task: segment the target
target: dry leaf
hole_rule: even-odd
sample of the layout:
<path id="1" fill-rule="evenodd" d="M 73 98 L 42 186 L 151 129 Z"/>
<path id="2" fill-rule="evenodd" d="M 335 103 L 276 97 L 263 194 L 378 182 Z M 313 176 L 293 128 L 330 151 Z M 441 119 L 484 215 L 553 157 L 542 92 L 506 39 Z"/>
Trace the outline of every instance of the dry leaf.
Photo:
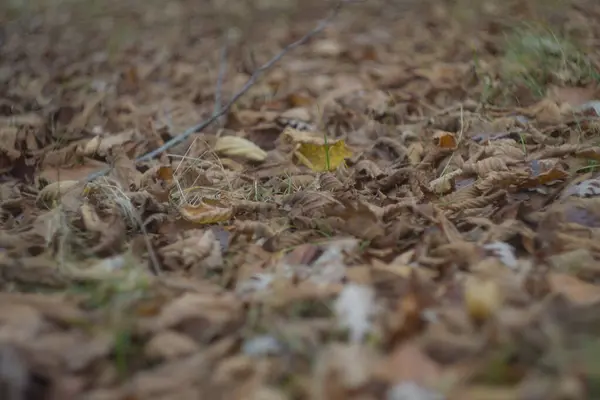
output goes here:
<path id="1" fill-rule="evenodd" d="M 164 181 L 168 184 L 169 184 L 173 181 L 174 177 L 174 175 L 173 170 L 171 166 L 160 166 L 157 171 L 157 174 L 158 178 Z"/>
<path id="2" fill-rule="evenodd" d="M 53 205 L 58 203 L 63 196 L 71 191 L 76 189 L 80 185 L 80 181 L 59 181 L 50 184 L 43 188 L 38 194 L 36 201 L 39 204 L 43 204 L 45 207 L 52 208 Z"/>
<path id="3" fill-rule="evenodd" d="M 439 130 L 434 133 L 433 138 L 434 140 L 434 144 L 440 148 L 445 149 L 452 149 L 452 150 L 457 148 L 458 144 L 457 140 L 454 134 L 450 132 L 442 131 Z"/>
<path id="4" fill-rule="evenodd" d="M 300 131 L 289 127 L 282 133 L 283 140 L 296 146 L 296 150 L 294 153 L 301 163 L 318 172 L 332 171 L 343 165 L 345 159 L 351 157 L 352 153 L 346 146 L 344 140 L 329 140 L 325 134 L 321 136 L 311 132 Z"/>
<path id="5" fill-rule="evenodd" d="M 335 311 L 340 324 L 343 328 L 347 328 L 350 333 L 350 341 L 356 343 L 361 342 L 365 336 L 372 328 L 372 318 L 374 314 L 374 293 L 372 289 L 367 286 L 350 283 L 345 286 L 335 303 Z"/>
<path id="6" fill-rule="evenodd" d="M 387 381 L 391 383 L 412 382 L 423 387 L 427 387 L 437 383 L 441 375 L 442 371 L 441 367 L 429 357 L 425 354 L 418 344 L 413 342 L 407 342 L 394 349 L 387 360 L 381 364 L 378 374 Z"/>
<path id="7" fill-rule="evenodd" d="M 156 334 L 146 345 L 144 351 L 149 358 L 156 361 L 169 361 L 196 353 L 200 348 L 193 340 L 186 335 L 169 330 L 167 330 Z"/>
<path id="8" fill-rule="evenodd" d="M 351 157 L 352 153 L 346 146 L 344 140 L 338 140 L 329 145 L 329 143 L 321 145 L 306 143 L 301 143 L 295 154 L 303 164 L 317 172 L 334 171 L 344 163 L 345 159 Z"/>
<path id="9" fill-rule="evenodd" d="M 539 161 L 535 160 L 531 162 L 532 168 L 532 173 L 531 177 L 521 183 L 520 186 L 529 188 L 534 187 L 540 185 L 546 185 L 552 183 L 556 181 L 562 181 L 568 178 L 569 174 L 565 171 L 557 164 L 553 165 L 549 169 L 541 170 L 545 167 Z"/>
<path id="10" fill-rule="evenodd" d="M 210 205 L 205 202 L 202 202 L 198 205 L 193 205 L 187 204 L 179 208 L 179 211 L 182 217 L 188 221 L 199 224 L 212 224 L 227 221 L 232 218 L 233 212 L 232 207 L 222 206 L 223 207 Z"/>
<path id="11" fill-rule="evenodd" d="M 265 160 L 267 156 L 267 153 L 250 141 L 244 138 L 235 136 L 222 136 L 217 139 L 214 149 L 217 153 L 230 157 L 234 156 L 243 158 L 254 161 L 260 162 Z"/>
<path id="12" fill-rule="evenodd" d="M 420 164 L 422 159 L 425 152 L 425 150 L 423 144 L 419 142 L 414 142 L 408 147 L 407 152 L 407 156 L 410 163 L 410 165 L 415 166 Z"/>
<path id="13" fill-rule="evenodd" d="M 568 300 L 577 305 L 581 305 L 594 304 L 600 301 L 600 286 L 594 284 L 588 283 L 570 275 L 563 273 L 550 273 L 548 277 L 552 291 L 564 295 Z"/>
<path id="14" fill-rule="evenodd" d="M 134 141 L 134 131 L 126 131 L 116 134 L 100 135 L 96 136 L 83 146 L 78 149 L 78 154 L 89 156 L 104 156 L 108 155 L 110 150 L 118 147 L 122 149 L 125 145 Z"/>
<path id="15" fill-rule="evenodd" d="M 466 280 L 464 290 L 465 304 L 471 317 L 477 321 L 485 320 L 493 316 L 500 308 L 502 304 L 502 298 L 499 286 L 495 281 L 489 280 L 482 280 L 474 277 L 470 277 Z"/>
<path id="16" fill-rule="evenodd" d="M 562 87 L 554 86 L 549 89 L 550 95 L 552 99 L 569 104 L 574 109 L 579 107 L 590 101 L 595 99 L 596 89 L 592 87 Z"/>

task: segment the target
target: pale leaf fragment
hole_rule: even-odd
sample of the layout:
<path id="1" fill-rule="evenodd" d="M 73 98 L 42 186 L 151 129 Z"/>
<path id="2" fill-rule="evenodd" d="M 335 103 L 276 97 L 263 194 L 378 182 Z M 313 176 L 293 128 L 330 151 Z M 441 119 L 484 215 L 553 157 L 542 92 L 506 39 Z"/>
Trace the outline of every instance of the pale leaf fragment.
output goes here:
<path id="1" fill-rule="evenodd" d="M 373 327 L 371 319 L 373 317 L 375 309 L 375 294 L 372 288 L 368 286 L 351 283 L 346 285 L 335 302 L 334 310 L 341 327 L 348 329 L 351 342 L 356 343 L 361 342 Z"/>
<path id="2" fill-rule="evenodd" d="M 267 156 L 266 152 L 252 142 L 244 138 L 235 136 L 224 136 L 217 139 L 214 149 L 216 153 L 231 157 L 231 156 L 240 157 L 250 160 L 259 162 L 265 160 Z"/>
<path id="3" fill-rule="evenodd" d="M 515 255 L 515 248 L 507 243 L 503 242 L 492 242 L 494 243 L 485 244 L 483 247 L 484 249 L 489 251 L 501 261 L 505 265 L 510 268 L 515 269 L 518 265 L 518 261 Z"/>
<path id="4" fill-rule="evenodd" d="M 443 400 L 444 396 L 436 391 L 423 387 L 412 381 L 405 381 L 397 384 L 390 388 L 386 394 L 386 400 Z"/>
<path id="5" fill-rule="evenodd" d="M 596 179 L 589 179 L 581 182 L 575 185 L 571 186 L 564 191 L 562 198 L 565 198 L 569 196 L 584 197 L 591 197 L 600 195 L 600 180 Z"/>

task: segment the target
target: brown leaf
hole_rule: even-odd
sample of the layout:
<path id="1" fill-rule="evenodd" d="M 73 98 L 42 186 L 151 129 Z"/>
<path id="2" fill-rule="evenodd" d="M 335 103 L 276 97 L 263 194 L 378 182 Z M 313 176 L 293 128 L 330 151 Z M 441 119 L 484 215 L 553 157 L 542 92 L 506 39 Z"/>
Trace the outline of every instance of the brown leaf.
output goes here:
<path id="1" fill-rule="evenodd" d="M 563 273 L 550 273 L 548 277 L 552 292 L 564 295 L 568 300 L 577 305 L 583 305 L 594 304 L 600 301 L 600 286 L 588 283 L 570 275 Z"/>
<path id="2" fill-rule="evenodd" d="M 240 309 L 240 305 L 232 295 L 223 295 L 221 296 L 210 293 L 206 294 L 196 293 L 187 293 L 173 300 L 164 306 L 159 315 L 144 323 L 144 327 L 152 332 L 158 332 L 167 329 L 179 327 L 186 323 L 193 324 L 199 324 L 198 328 L 205 327 L 198 333 L 202 336 L 211 333 L 206 330 L 209 326 L 213 330 L 218 327 L 222 327 L 239 316 Z M 195 328 L 190 325 L 190 329 Z"/>
<path id="3" fill-rule="evenodd" d="M 435 384 L 440 378 L 442 374 L 442 368 L 435 362 L 426 355 L 418 344 L 414 342 L 406 342 L 395 348 L 384 362 L 382 362 L 378 369 L 378 376 L 388 382 L 392 384 L 409 381 L 425 387 Z"/>
<path id="4" fill-rule="evenodd" d="M 200 350 L 199 346 L 190 338 L 187 336 L 173 331 L 167 330 L 156 334 L 146 345 L 144 351 L 147 357 L 153 360 L 164 361 L 171 361 L 181 357 L 189 356 Z"/>
<path id="5" fill-rule="evenodd" d="M 450 132 L 443 131 L 437 130 L 433 136 L 434 144 L 439 147 L 443 149 L 456 149 L 458 144 L 457 140 L 454 134 Z"/>
<path id="6" fill-rule="evenodd" d="M 200 224 L 212 224 L 229 220 L 232 216 L 233 212 L 232 208 L 224 205 L 214 206 L 204 202 L 197 205 L 186 205 L 180 208 L 179 211 L 183 218 L 193 223 Z"/>
<path id="7" fill-rule="evenodd" d="M 549 93 L 552 99 L 568 104 L 574 109 L 596 98 L 596 89 L 592 87 L 563 87 L 553 86 L 549 89 Z"/>

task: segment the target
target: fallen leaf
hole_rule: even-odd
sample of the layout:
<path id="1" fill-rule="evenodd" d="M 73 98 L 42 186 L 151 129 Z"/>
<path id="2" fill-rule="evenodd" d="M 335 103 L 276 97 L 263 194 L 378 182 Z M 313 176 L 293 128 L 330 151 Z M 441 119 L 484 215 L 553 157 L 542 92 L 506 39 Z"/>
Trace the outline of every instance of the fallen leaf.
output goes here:
<path id="1" fill-rule="evenodd" d="M 345 286 L 337 299 L 334 307 L 338 319 L 341 326 L 348 329 L 350 334 L 350 341 L 356 343 L 360 343 L 368 332 L 372 330 L 372 318 L 374 314 L 375 307 L 374 302 L 374 293 L 372 289 L 367 286 L 350 283 Z"/>
<path id="2" fill-rule="evenodd" d="M 578 108 L 592 100 L 594 100 L 596 93 L 596 89 L 592 87 L 562 87 L 554 86 L 549 89 L 550 95 L 552 99 L 569 104 L 569 105 L 575 109 Z"/>
<path id="3" fill-rule="evenodd" d="M 222 136 L 217 139 L 214 149 L 217 153 L 227 156 L 234 156 L 260 162 L 265 160 L 267 156 L 267 153 L 250 141 L 244 138 L 235 136 Z"/>
<path id="4" fill-rule="evenodd" d="M 80 181 L 57 181 L 46 186 L 39 192 L 37 197 L 36 202 L 41 205 L 48 208 L 52 208 L 54 204 L 58 204 L 61 198 L 71 191 L 74 190 L 80 185 Z"/>
<path id="5" fill-rule="evenodd" d="M 600 286 L 583 281 L 573 276 L 563 273 L 559 273 L 553 272 L 548 275 L 548 279 L 550 284 L 551 290 L 556 293 L 564 295 L 568 300 L 577 305 L 583 305 L 594 304 L 600 301 Z"/>
<path id="6" fill-rule="evenodd" d="M 210 205 L 205 202 L 203 202 L 197 205 L 193 205 L 187 204 L 179 208 L 180 213 L 184 219 L 190 222 L 200 224 L 213 224 L 230 220 L 233 214 L 233 211 L 231 207 L 224 206 L 222 207 Z"/>
<path id="7" fill-rule="evenodd" d="M 171 166 L 160 166 L 157 172 L 157 176 L 162 180 L 169 184 L 173 181 L 174 177 L 174 175 L 173 170 Z"/>
<path id="8" fill-rule="evenodd" d="M 326 134 L 320 135 L 314 132 L 309 132 L 301 131 L 289 127 L 284 130 L 282 134 L 283 140 L 296 146 L 296 150 L 294 153 L 300 162 L 316 172 L 334 171 L 343 164 L 346 158 L 352 157 L 352 153 L 347 147 L 344 140 L 336 140 L 328 139 Z"/>
<path id="9" fill-rule="evenodd" d="M 456 149 L 458 145 L 457 139 L 454 134 L 450 132 L 442 131 L 439 130 L 434 133 L 433 138 L 435 145 L 442 149 Z"/>
<path id="10" fill-rule="evenodd" d="M 499 286 L 494 280 L 483 280 L 473 277 L 469 277 L 465 283 L 464 292 L 465 304 L 470 315 L 474 320 L 479 321 L 486 320 L 494 315 L 500 308 L 502 304 L 502 298 Z"/>
<path id="11" fill-rule="evenodd" d="M 437 383 L 442 374 L 442 367 L 426 355 L 418 344 L 414 342 L 407 342 L 393 349 L 388 359 L 383 362 L 379 367 L 377 375 L 384 380 L 393 384 L 397 384 L 403 382 L 411 382 L 424 387 L 429 387 Z"/>
<path id="12" fill-rule="evenodd" d="M 200 348 L 193 340 L 186 335 L 169 330 L 167 330 L 156 334 L 153 338 L 149 340 L 144 349 L 146 356 L 155 361 L 169 361 L 196 353 Z"/>

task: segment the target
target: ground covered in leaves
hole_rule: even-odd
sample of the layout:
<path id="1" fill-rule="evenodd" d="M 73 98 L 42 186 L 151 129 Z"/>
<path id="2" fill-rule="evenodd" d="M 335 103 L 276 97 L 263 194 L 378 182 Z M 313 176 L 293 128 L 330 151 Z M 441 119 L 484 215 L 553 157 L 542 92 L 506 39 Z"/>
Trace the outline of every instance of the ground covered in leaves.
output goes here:
<path id="1" fill-rule="evenodd" d="M 320 1 L 80 0 L 12 2 L 0 6 L 0 399 L 148 400 L 169 399 L 353 399 L 568 400 L 600 398 L 600 165 L 600 5 L 585 0 L 493 1 L 377 1 L 344 3 L 325 29 L 279 59 L 228 109 L 228 101 L 262 65 L 316 26 L 336 4 Z M 177 136 L 220 111 L 214 123 L 191 135 Z M 153 157 L 143 157 L 175 137 L 186 139 Z"/>

